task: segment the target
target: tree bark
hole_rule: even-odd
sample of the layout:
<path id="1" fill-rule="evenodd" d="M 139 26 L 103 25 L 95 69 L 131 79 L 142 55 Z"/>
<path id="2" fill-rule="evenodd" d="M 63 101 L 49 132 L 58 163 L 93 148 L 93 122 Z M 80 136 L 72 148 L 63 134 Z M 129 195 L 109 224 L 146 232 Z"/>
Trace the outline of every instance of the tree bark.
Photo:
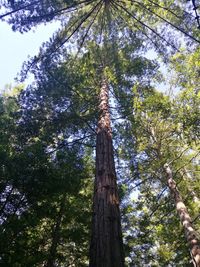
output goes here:
<path id="1" fill-rule="evenodd" d="M 92 234 L 90 248 L 90 267 L 124 267 L 124 257 L 122 236 L 119 205 L 119 198 L 117 190 L 116 173 L 113 152 L 112 135 L 111 131 L 109 107 L 109 87 L 106 79 L 103 76 L 102 80 L 99 101 L 99 111 L 100 115 L 98 123 L 96 146 L 96 169 L 94 190 L 93 207 L 92 230 Z"/>
<path id="2" fill-rule="evenodd" d="M 200 267 L 200 241 L 198 236 L 194 228 L 193 227 L 191 218 L 179 192 L 176 186 L 176 182 L 173 179 L 172 172 L 168 164 L 165 164 L 164 167 L 165 172 L 167 176 L 168 183 L 168 187 L 170 188 L 171 193 L 173 196 L 175 201 L 176 209 L 179 215 L 182 224 L 184 228 L 185 234 L 188 244 L 190 248 L 190 251 L 194 267 Z"/>

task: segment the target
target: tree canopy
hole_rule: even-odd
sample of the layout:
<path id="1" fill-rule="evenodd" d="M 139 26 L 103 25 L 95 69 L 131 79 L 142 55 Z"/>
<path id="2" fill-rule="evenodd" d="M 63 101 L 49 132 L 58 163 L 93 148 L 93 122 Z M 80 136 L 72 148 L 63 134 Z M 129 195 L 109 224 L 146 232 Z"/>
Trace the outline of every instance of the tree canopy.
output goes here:
<path id="1" fill-rule="evenodd" d="M 8 267 L 43 266 L 47 267 L 64 266 L 118 267 L 131 266 L 200 266 L 199 211 L 200 204 L 199 143 L 200 132 L 199 113 L 200 102 L 199 87 L 199 25 L 198 8 L 195 1 L 116 1 L 112 0 L 60 1 L 0 1 L 2 11 L 0 18 L 10 23 L 15 31 L 26 32 L 42 23 L 60 21 L 60 27 L 51 39 L 41 47 L 39 54 L 25 63 L 22 72 L 22 79 L 30 72 L 34 73 L 35 82 L 25 87 L 20 85 L 0 96 L 0 265 Z M 169 78 L 159 67 L 160 61 L 148 59 L 147 52 L 153 49 L 168 68 Z M 161 92 L 156 87 L 162 82 L 169 83 L 171 90 L 180 90 L 174 95 Z"/>

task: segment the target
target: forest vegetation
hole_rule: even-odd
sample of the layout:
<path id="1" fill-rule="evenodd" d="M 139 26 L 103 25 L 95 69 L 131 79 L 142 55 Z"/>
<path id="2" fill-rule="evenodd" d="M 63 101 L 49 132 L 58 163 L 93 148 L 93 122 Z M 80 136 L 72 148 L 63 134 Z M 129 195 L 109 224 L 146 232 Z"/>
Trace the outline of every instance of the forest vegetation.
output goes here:
<path id="1" fill-rule="evenodd" d="M 0 19 L 9 23 L 13 30 L 24 34 L 42 24 L 58 22 L 60 26 L 51 38 L 41 46 L 39 54 L 29 59 L 24 63 L 16 86 L 9 90 L 4 90 L 0 97 L 0 266 L 5 267 L 191 267 L 200 267 L 200 45 L 200 7 L 198 1 L 167 0 L 0 0 Z M 27 85 L 26 80 L 29 74 L 34 77 L 34 82 Z"/>

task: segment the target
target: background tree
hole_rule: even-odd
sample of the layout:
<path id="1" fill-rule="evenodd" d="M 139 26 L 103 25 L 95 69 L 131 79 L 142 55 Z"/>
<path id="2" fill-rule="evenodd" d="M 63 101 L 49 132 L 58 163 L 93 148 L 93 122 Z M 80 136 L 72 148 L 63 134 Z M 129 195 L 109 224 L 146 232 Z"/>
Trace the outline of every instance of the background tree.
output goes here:
<path id="1" fill-rule="evenodd" d="M 191 145 L 180 130 L 181 121 L 179 121 L 179 115 L 181 114 L 176 112 L 179 102 L 178 97 L 172 101 L 167 97 L 153 90 L 149 91 L 142 91 L 140 87 L 135 88 L 135 95 L 133 107 L 133 115 L 129 115 L 129 121 L 125 121 L 123 125 L 119 125 L 119 129 L 125 138 L 124 142 L 127 146 L 121 148 L 121 153 L 131 171 L 129 180 L 132 191 L 132 197 L 135 201 L 133 203 L 129 201 L 130 205 L 127 204 L 127 212 L 126 216 L 127 229 L 132 229 L 131 234 L 126 237 L 127 242 L 133 247 L 132 254 L 134 264 L 137 255 L 142 261 L 138 262 L 138 266 L 145 264 L 152 264 L 152 266 L 175 266 L 179 264 L 184 267 L 189 261 L 184 255 L 190 255 L 186 252 L 187 246 L 185 243 L 183 234 L 180 230 L 179 219 L 176 214 L 173 200 L 167 192 L 167 182 L 163 167 L 166 162 L 173 166 L 175 180 L 186 205 L 193 218 L 194 227 L 198 230 L 199 226 L 195 218 L 198 216 L 197 206 L 197 202 L 194 202 L 194 194 L 198 199 L 198 191 L 192 189 L 199 184 L 198 166 L 196 164 L 194 159 L 199 155 L 198 150 L 198 146 Z M 190 176 L 183 178 L 184 168 L 189 170 Z M 126 134 L 132 131 L 132 136 Z M 137 237 L 137 241 L 132 237 Z"/>
<path id="2" fill-rule="evenodd" d="M 1 254 L 1 259 L 0 261 L 2 266 L 54 266 L 62 263 L 66 265 L 73 264 L 80 266 L 87 266 L 87 257 L 89 226 L 90 222 L 88 214 L 90 214 L 91 185 L 92 165 L 90 157 L 85 154 L 84 159 L 81 151 L 78 146 L 71 148 L 69 146 L 52 151 L 50 145 L 49 140 L 45 140 L 45 135 L 43 131 L 37 132 L 29 123 L 25 114 L 21 117 L 19 112 L 20 110 L 15 97 L 10 97 L 3 99 L 4 104 L 2 108 L 1 118 L 3 122 L 7 119 L 7 123 L 2 123 L 0 126 L 5 128 L 1 131 L 2 139 L 9 138 L 9 142 L 5 142 L 9 149 L 2 148 L 1 167 L 2 165 L 1 180 L 1 228 L 0 226 L 1 244 L 0 248 Z M 52 134 L 56 129 L 57 125 L 51 124 L 51 128 Z M 47 122 L 44 114 L 43 121 L 40 119 L 40 125 L 44 126 L 44 121 Z M 12 113 L 10 113 L 8 103 L 12 104 Z M 29 106 L 29 115 L 31 112 L 31 106 Z M 31 119 L 36 119 L 33 115 Z M 12 103 L 16 103 L 14 107 Z"/>

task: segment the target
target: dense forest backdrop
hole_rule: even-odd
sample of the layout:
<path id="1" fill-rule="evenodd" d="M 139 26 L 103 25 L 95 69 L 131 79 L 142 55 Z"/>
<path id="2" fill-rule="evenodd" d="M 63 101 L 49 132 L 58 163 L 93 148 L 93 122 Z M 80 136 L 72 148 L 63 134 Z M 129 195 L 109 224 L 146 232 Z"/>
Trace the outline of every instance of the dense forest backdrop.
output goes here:
<path id="1" fill-rule="evenodd" d="M 50 40 L 43 44 L 38 54 L 24 62 L 17 85 L 10 89 L 4 90 L 0 97 L 0 267 L 79 267 L 83 266 L 98 267 L 200 267 L 200 83 L 200 13 L 198 1 L 142 0 L 31 0 L 0 0 L 0 19 L 9 23 L 13 30 L 25 34 L 39 25 L 58 21 L 60 26 Z M 30 74 L 35 80 L 28 86 L 26 80 Z"/>

